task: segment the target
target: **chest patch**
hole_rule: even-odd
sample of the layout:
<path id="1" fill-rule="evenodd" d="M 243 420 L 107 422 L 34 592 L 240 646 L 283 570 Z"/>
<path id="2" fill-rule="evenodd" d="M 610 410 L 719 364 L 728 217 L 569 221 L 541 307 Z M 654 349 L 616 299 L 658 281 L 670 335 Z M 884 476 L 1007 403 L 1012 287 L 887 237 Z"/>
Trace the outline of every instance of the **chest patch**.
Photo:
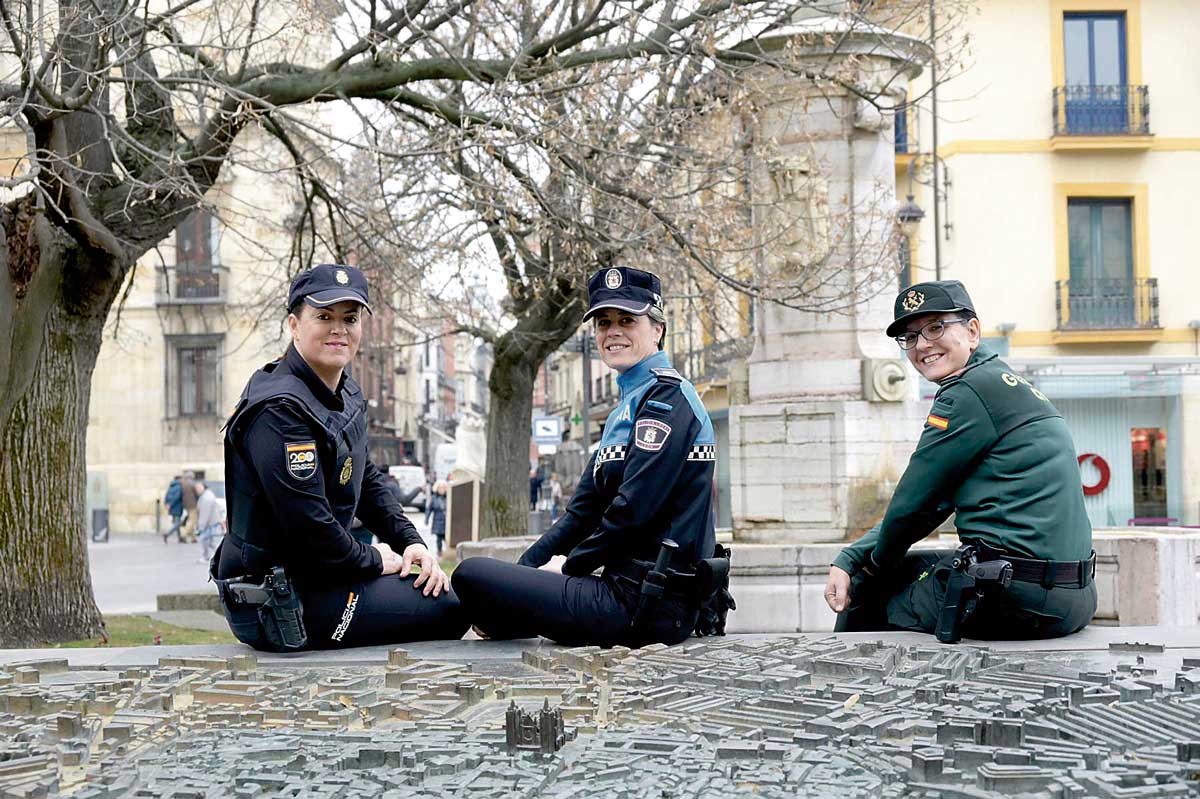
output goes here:
<path id="1" fill-rule="evenodd" d="M 672 429 L 669 425 L 661 421 L 653 419 L 642 419 L 635 424 L 634 443 L 637 448 L 652 452 L 661 450 L 670 434 Z"/>
<path id="2" fill-rule="evenodd" d="M 346 485 L 351 479 L 353 472 L 353 461 L 352 457 L 347 457 L 343 465 L 339 478 L 340 485 Z"/>
<path id="3" fill-rule="evenodd" d="M 315 441 L 285 443 L 285 454 L 288 473 L 296 480 L 305 480 L 311 477 L 316 472 L 317 464 L 317 455 Z"/>

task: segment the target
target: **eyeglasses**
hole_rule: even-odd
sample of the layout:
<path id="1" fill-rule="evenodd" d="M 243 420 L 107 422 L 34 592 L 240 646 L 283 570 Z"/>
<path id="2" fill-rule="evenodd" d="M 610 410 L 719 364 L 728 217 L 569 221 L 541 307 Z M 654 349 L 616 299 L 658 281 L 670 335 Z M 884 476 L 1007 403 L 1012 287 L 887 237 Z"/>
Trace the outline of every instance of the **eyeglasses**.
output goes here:
<path id="1" fill-rule="evenodd" d="M 935 341 L 943 337 L 947 326 L 956 323 L 965 323 L 969 320 L 958 318 L 960 319 L 942 320 L 934 321 L 924 326 L 918 331 L 904 333 L 906 334 L 894 338 L 902 350 L 910 350 L 915 347 L 918 341 L 918 334 L 928 341 Z"/>

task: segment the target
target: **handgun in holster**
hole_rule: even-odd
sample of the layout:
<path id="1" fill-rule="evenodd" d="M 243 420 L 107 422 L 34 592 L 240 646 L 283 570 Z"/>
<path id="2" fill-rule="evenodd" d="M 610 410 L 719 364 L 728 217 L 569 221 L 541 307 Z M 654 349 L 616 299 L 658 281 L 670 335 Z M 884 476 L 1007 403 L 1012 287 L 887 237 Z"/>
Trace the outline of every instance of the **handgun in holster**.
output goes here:
<path id="1" fill-rule="evenodd" d="M 298 593 L 281 566 L 274 566 L 260 585 L 239 579 L 217 581 L 222 590 L 222 600 L 229 606 L 244 606 L 256 608 L 265 636 L 272 645 L 281 650 L 295 650 L 303 648 L 307 642 L 307 635 L 303 620 L 303 606 Z"/>
<path id="2" fill-rule="evenodd" d="M 1013 568 L 1011 562 L 1001 559 L 978 562 L 976 548 L 968 543 L 958 547 L 951 562 L 951 569 L 944 598 L 935 633 L 938 640 L 943 643 L 957 643 L 961 637 L 961 626 L 974 610 L 985 590 L 992 586 L 1008 587 L 1012 581 Z"/>

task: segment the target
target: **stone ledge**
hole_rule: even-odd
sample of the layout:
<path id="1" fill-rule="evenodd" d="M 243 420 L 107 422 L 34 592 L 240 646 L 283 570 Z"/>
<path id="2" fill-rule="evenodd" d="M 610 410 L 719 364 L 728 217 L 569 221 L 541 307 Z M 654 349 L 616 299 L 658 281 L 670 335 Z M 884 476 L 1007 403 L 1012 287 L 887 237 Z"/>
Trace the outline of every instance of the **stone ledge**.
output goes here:
<path id="1" fill-rule="evenodd" d="M 203 610 L 223 613 L 215 587 L 207 591 L 195 591 L 161 594 L 157 596 L 157 608 L 158 612 Z"/>
<path id="2" fill-rule="evenodd" d="M 539 537 L 535 536 L 516 536 L 510 537 L 493 538 L 479 541 L 465 541 L 458 544 L 455 550 L 456 560 L 460 563 L 468 557 L 489 557 L 511 563 L 515 563 L 523 552 Z"/>

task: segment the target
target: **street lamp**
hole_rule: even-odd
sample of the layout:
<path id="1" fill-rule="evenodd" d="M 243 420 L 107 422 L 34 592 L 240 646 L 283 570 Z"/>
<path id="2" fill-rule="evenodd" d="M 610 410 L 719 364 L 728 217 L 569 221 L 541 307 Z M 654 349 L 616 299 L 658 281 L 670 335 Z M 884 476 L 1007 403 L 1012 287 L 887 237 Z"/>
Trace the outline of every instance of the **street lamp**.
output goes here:
<path id="1" fill-rule="evenodd" d="M 920 222 L 924 219 L 925 213 L 921 207 L 915 203 L 913 195 L 909 193 L 905 203 L 897 209 L 896 215 L 902 231 L 906 238 L 911 241 L 916 238 Z"/>

